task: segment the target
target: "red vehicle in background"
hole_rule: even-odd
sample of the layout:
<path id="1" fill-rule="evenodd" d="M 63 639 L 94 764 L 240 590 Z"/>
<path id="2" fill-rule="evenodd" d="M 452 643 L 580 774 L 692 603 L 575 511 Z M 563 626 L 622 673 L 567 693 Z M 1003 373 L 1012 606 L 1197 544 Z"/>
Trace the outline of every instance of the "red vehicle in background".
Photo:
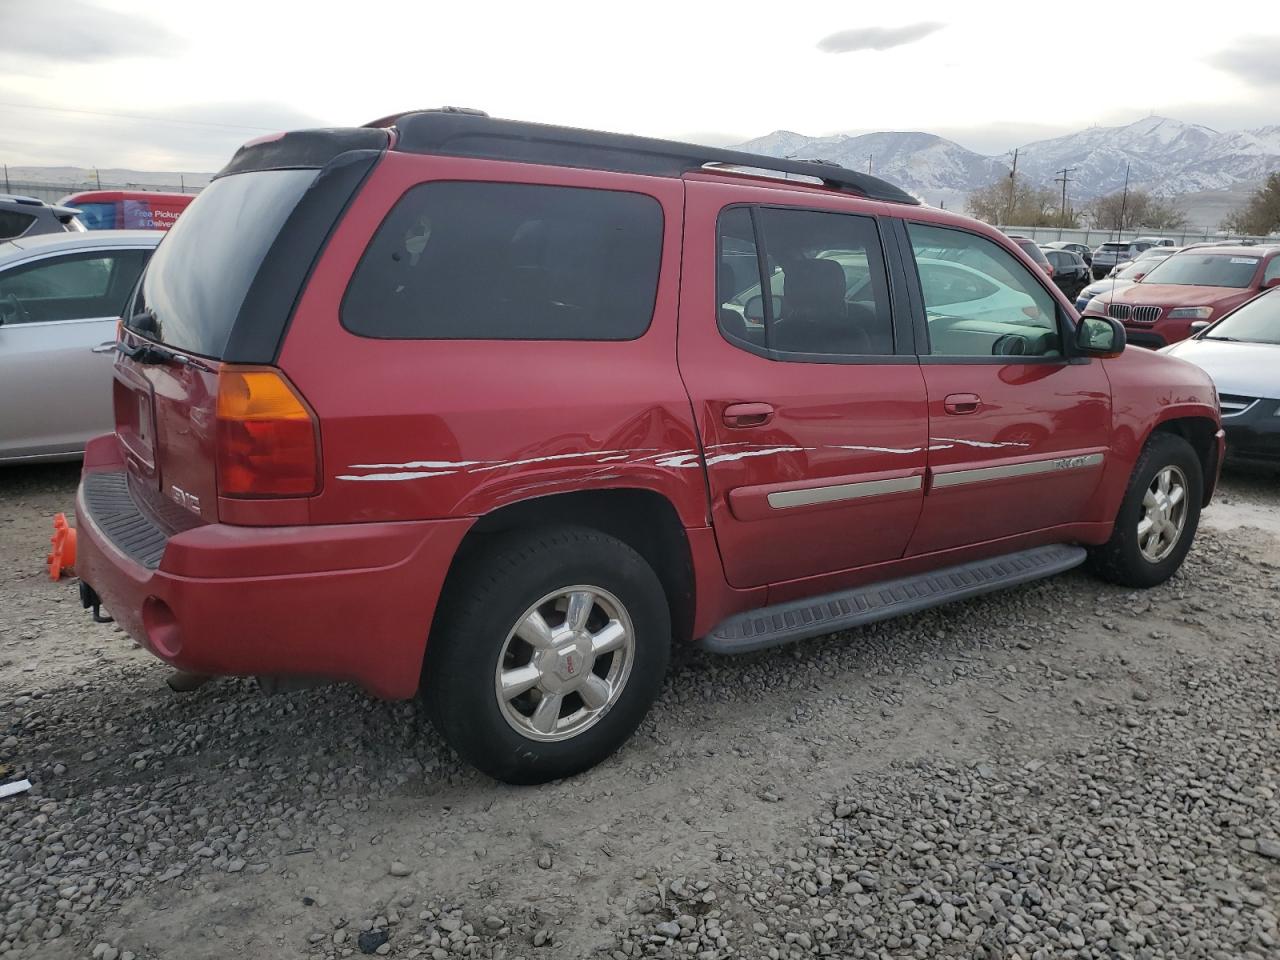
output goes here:
<path id="1" fill-rule="evenodd" d="M 195 199 L 194 195 L 143 191 L 91 191 L 66 196 L 60 204 L 80 210 L 80 221 L 90 230 L 123 229 L 155 229 L 167 231 L 186 207 Z"/>
<path id="2" fill-rule="evenodd" d="M 1158 263 L 1139 281 L 1112 294 L 1104 292 L 1086 304 L 1084 314 L 1105 315 L 1124 323 L 1129 343 L 1154 349 L 1182 341 L 1265 290 L 1280 285 L 1280 246 L 1224 244 L 1220 246 L 1189 248 Z"/>

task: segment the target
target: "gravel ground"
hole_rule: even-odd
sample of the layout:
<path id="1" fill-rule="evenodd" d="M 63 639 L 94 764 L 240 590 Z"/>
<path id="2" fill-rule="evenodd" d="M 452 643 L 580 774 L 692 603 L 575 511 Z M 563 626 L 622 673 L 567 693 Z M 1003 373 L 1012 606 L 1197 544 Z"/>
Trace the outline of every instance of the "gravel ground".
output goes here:
<path id="1" fill-rule="evenodd" d="M 89 624 L 69 583 L 51 584 L 40 569 L 52 511 L 70 509 L 77 468 L 57 465 L 0 471 L 0 782 L 29 776 L 33 791 L 0 801 L 0 957 L 188 958 L 261 957 L 815 957 L 1280 957 L 1280 487 L 1275 478 L 1230 474 L 1181 575 L 1145 594 L 1112 588 L 1079 572 L 961 605 L 747 658 L 715 659 L 690 650 L 678 656 L 660 702 L 630 745 L 593 772 L 535 789 L 500 786 L 458 764 L 413 704 L 383 704 L 341 687 L 263 697 L 250 681 L 216 681 L 185 695 L 168 690 L 165 669 L 111 627 Z"/>

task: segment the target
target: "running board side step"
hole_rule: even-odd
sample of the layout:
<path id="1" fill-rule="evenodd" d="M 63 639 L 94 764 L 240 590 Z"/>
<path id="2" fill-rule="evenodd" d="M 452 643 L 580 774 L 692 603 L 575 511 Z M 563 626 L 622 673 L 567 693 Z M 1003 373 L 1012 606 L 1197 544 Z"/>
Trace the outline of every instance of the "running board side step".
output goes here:
<path id="1" fill-rule="evenodd" d="M 904 615 L 1058 574 L 1084 563 L 1088 552 L 1081 546 L 1053 544 L 981 560 L 811 598 L 779 604 L 741 613 L 720 622 L 698 645 L 713 653 L 732 654 L 752 652 Z"/>

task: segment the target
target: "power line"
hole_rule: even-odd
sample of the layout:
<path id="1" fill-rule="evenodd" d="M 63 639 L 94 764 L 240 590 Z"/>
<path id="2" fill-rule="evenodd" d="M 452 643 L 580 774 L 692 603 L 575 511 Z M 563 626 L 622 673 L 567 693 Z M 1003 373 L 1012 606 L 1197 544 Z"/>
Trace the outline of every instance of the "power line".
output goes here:
<path id="1" fill-rule="evenodd" d="M 128 119 L 151 123 L 162 123 L 188 125 L 228 129 L 267 132 L 278 132 L 281 127 L 262 127 L 258 126 L 156 117 L 58 107 L 16 103 L 0 101 L 0 107 L 85 115 L 116 119 Z"/>

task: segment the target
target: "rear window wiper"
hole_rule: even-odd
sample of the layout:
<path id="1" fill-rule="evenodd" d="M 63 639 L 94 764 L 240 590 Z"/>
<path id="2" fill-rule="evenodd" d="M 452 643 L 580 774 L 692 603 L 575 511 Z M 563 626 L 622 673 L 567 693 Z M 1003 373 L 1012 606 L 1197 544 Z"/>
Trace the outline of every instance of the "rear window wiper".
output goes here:
<path id="1" fill-rule="evenodd" d="M 1229 342 L 1240 342 L 1238 338 L 1231 337 L 1229 336 L 1215 335 L 1213 336 L 1203 336 L 1202 339 L 1215 340 Z"/>
<path id="2" fill-rule="evenodd" d="M 154 344 L 142 344 L 131 347 L 122 342 L 118 342 L 115 347 L 120 354 L 142 364 L 160 364 L 173 363 L 211 372 L 213 368 L 199 360 Z"/>

